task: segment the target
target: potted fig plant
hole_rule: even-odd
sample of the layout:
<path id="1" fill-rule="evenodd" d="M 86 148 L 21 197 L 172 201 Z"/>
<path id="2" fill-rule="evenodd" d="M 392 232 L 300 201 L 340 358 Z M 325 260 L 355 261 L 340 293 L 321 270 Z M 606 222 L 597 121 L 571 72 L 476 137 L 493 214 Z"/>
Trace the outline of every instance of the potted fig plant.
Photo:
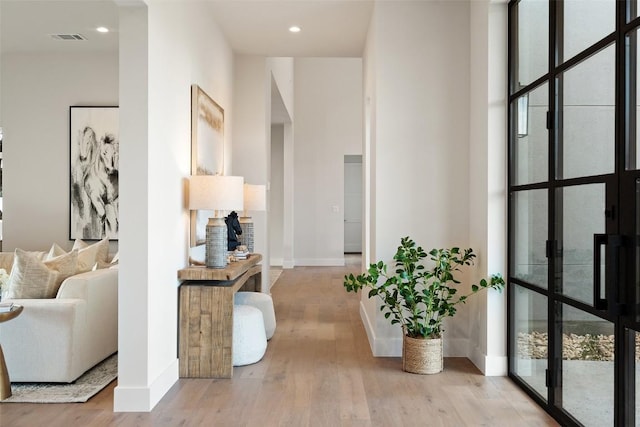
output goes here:
<path id="1" fill-rule="evenodd" d="M 465 303 L 468 297 L 485 288 L 503 289 L 505 280 L 499 275 L 492 275 L 489 280 L 483 279 L 477 284 L 472 285 L 470 292 L 459 296 L 457 286 L 461 282 L 453 275 L 461 271 L 462 267 L 473 265 L 476 256 L 472 249 L 462 249 L 455 247 L 448 249 L 433 249 L 428 253 L 408 237 L 404 237 L 393 258 L 395 264 L 393 272 L 388 272 L 388 266 L 382 261 L 371 265 L 366 273 L 355 276 L 351 274 L 344 276 L 344 286 L 348 292 L 356 292 L 368 288 L 368 297 L 378 296 L 382 302 L 380 309 L 391 323 L 401 325 L 403 330 L 403 371 L 430 375 L 443 370 L 443 355 L 442 346 L 443 320 L 456 314 L 458 304 Z M 428 256 L 430 262 L 428 266 L 424 263 Z"/>

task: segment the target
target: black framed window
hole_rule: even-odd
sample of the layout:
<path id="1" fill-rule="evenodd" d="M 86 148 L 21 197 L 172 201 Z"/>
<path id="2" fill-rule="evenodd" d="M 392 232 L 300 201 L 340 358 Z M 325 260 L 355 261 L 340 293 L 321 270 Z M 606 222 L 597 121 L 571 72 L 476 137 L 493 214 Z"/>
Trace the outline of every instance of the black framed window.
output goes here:
<path id="1" fill-rule="evenodd" d="M 509 4 L 508 169 L 508 322 L 509 376 L 563 425 L 627 426 L 640 424 L 640 392 L 636 394 L 636 378 L 640 378 L 640 354 L 634 341 L 640 336 L 640 151 L 636 148 L 638 137 L 639 92 L 638 37 L 640 18 L 636 0 L 511 0 Z M 584 368 L 591 372 L 592 382 L 582 382 Z"/>

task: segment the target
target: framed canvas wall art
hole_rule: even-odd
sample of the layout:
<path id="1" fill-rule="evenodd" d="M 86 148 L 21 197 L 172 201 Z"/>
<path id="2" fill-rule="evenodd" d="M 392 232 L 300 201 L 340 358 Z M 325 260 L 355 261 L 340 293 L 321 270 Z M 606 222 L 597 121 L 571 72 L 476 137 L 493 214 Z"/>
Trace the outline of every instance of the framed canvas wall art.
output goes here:
<path id="1" fill-rule="evenodd" d="M 70 106 L 70 239 L 99 240 L 107 237 L 113 240 L 118 240 L 118 199 L 119 141 L 119 115 L 117 106 L 100 107 L 86 106 Z"/>

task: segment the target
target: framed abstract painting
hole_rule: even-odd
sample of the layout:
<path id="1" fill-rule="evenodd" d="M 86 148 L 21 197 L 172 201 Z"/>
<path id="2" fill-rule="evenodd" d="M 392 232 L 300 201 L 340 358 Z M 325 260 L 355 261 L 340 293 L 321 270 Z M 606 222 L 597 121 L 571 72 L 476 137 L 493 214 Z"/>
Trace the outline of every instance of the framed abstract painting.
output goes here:
<path id="1" fill-rule="evenodd" d="M 224 170 L 224 110 L 195 83 L 191 88 L 191 175 L 223 175 Z M 192 247 L 204 244 L 206 237 L 205 231 L 208 218 L 214 216 L 212 211 L 200 210 L 190 212 L 191 216 L 190 244 Z"/>

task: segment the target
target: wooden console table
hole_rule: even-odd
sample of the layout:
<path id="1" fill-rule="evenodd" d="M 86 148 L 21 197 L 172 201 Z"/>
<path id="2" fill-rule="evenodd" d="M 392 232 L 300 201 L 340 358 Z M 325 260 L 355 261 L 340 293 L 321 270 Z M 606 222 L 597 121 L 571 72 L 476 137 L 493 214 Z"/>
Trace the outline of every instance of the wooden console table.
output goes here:
<path id="1" fill-rule="evenodd" d="M 178 279 L 183 281 L 179 288 L 179 323 L 178 327 L 179 367 L 179 376 L 197 378 L 231 378 L 233 373 L 232 356 L 233 328 L 233 315 L 234 293 L 240 290 L 261 291 L 261 265 L 257 265 L 262 259 L 261 254 L 251 254 L 248 259 L 230 263 L 225 269 L 212 269 L 199 266 L 178 270 Z"/>

